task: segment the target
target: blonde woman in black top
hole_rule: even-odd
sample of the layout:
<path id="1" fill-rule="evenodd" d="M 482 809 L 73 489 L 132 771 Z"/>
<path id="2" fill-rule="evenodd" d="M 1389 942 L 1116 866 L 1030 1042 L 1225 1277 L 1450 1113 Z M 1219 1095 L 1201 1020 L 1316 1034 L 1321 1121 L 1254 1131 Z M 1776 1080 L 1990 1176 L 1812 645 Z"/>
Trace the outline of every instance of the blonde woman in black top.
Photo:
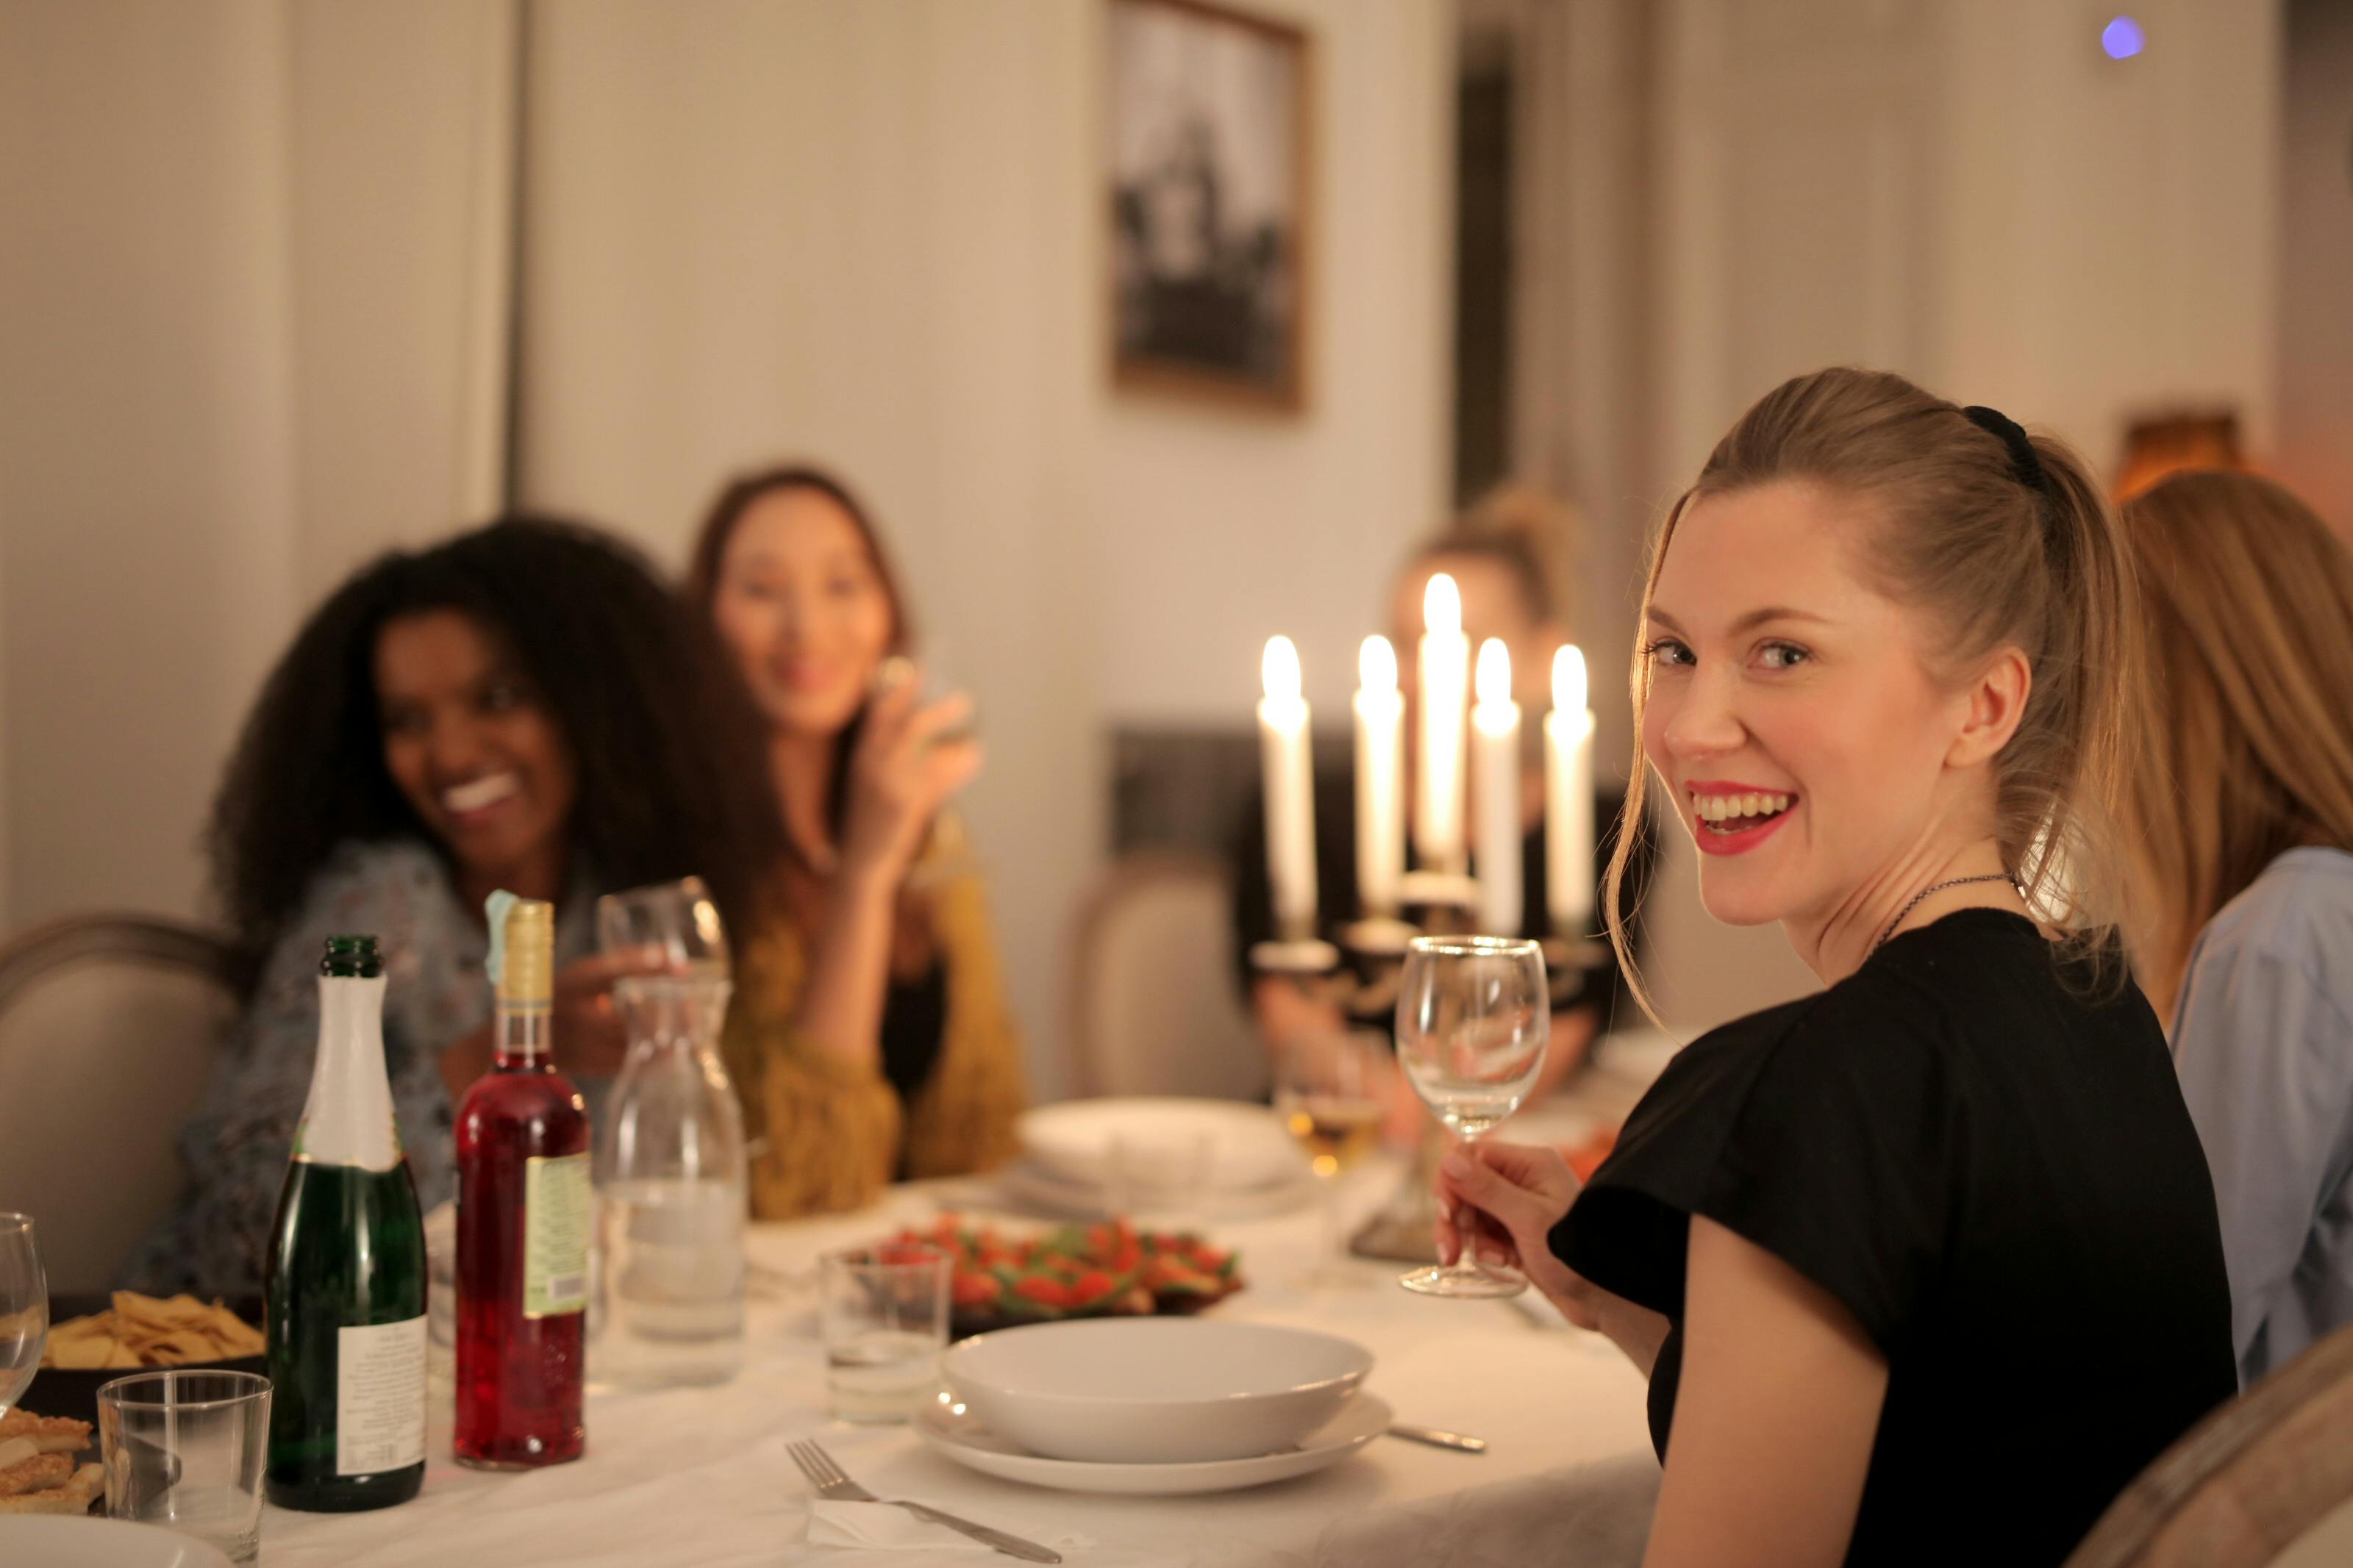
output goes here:
<path id="1" fill-rule="evenodd" d="M 2058 1564 L 2129 1478 L 2233 1388 L 2228 1293 L 2211 1184 L 2154 1016 L 2114 955 L 2118 862 L 2105 832 L 2126 722 L 2134 589 L 2111 513 L 2076 458 L 1990 409 L 1957 407 L 1893 375 L 1835 369 L 1792 380 L 1759 401 L 1720 443 L 1655 543 L 1633 680 L 1640 731 L 1655 783 L 1700 848 L 1702 900 L 1727 924 L 1778 922 L 1828 989 L 1721 1027 L 1683 1050 L 1630 1118 L 1614 1153 L 1583 1189 L 1550 1152 L 1493 1143 L 1450 1158 L 1440 1176 L 1441 1247 L 1518 1264 L 1572 1319 L 1608 1333 L 1651 1378 L 1651 1424 L 1665 1468 L 1646 1561 L 1653 1568 L 1884 1563 Z"/>

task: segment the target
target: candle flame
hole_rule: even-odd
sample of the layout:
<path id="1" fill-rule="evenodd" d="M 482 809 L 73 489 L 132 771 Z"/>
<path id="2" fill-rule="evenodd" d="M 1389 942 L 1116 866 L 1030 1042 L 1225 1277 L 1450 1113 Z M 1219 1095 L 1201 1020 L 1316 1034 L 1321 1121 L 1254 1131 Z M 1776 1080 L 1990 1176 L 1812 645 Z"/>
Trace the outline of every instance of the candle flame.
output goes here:
<path id="1" fill-rule="evenodd" d="M 1264 695 L 1270 701 L 1298 701 L 1302 690 L 1301 665 L 1295 647 L 1288 637 L 1277 635 L 1267 641 L 1262 660 L 1262 683 Z"/>
<path id="2" fill-rule="evenodd" d="M 1424 604 L 1425 632 L 1432 634 L 1459 635 L 1461 629 L 1461 610 L 1459 588 L 1450 574 L 1440 572 L 1431 577 L 1425 590 Z"/>
<path id="3" fill-rule="evenodd" d="M 1385 637 L 1377 635 L 1366 637 L 1360 647 L 1359 668 L 1359 688 L 1367 693 L 1384 694 L 1396 692 L 1398 683 L 1398 666 L 1393 648 Z"/>
<path id="4" fill-rule="evenodd" d="M 1555 710 L 1574 715 L 1582 713 L 1588 707 L 1588 674 L 1581 650 L 1573 645 L 1564 645 L 1556 651 L 1552 674 L 1553 704 Z"/>
<path id="5" fill-rule="evenodd" d="M 1482 705 L 1509 703 L 1512 697 L 1512 679 L 1508 650 L 1499 638 L 1488 638 L 1481 646 L 1476 663 L 1474 687 L 1477 702 Z"/>

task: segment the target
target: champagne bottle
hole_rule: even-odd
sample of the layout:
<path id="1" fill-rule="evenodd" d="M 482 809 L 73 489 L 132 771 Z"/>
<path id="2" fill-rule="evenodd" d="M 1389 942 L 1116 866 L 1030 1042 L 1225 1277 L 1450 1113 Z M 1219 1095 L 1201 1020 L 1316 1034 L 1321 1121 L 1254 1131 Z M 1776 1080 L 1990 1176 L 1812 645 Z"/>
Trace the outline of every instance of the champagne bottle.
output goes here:
<path id="1" fill-rule="evenodd" d="M 265 1275 L 268 1373 L 274 1387 L 265 1475 L 269 1500 L 290 1509 L 342 1512 L 395 1505 L 417 1496 L 424 1473 L 427 1352 L 427 1266 L 418 1199 L 399 1140 L 385 1060 L 381 1014 L 385 982 L 375 936 L 340 935 L 328 938 L 319 976 L 321 1023 L 314 1074 L 279 1205 Z"/>
<path id="2" fill-rule="evenodd" d="M 455 1453 L 459 1462 L 481 1468 L 531 1468 L 574 1460 L 583 1453 L 584 1333 L 593 1213 L 588 1119 L 581 1095 L 554 1066 L 549 1041 L 553 970 L 553 907 L 500 892 L 490 899 L 491 970 L 497 994 L 494 1068 L 468 1090 L 457 1116 L 457 1314 Z"/>

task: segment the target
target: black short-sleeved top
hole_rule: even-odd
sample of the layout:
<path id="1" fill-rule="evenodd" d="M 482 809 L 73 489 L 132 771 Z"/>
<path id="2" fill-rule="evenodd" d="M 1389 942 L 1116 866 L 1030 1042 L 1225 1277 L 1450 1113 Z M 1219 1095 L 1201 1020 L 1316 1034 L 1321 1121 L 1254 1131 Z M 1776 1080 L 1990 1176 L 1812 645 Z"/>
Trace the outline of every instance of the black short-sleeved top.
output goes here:
<path id="1" fill-rule="evenodd" d="M 1725 1025 L 1682 1051 L 1632 1113 L 1614 1151 L 1550 1238 L 1556 1256 L 1590 1280 L 1671 1320 L 1650 1385 L 1652 1439 L 1663 1459 L 1679 1384 L 1688 1216 L 1702 1214 L 1778 1257 L 1843 1304 L 1889 1362 L 1889 1380 L 1847 1563 L 2058 1564 L 2128 1480 L 2209 1410 L 2235 1394 L 2229 1293 L 2211 1183 L 2156 1017 L 2137 989 L 2088 1000 L 2088 977 L 2065 975 L 2034 925 L 2017 915 L 1971 909 L 1896 938 L 1829 991 Z"/>

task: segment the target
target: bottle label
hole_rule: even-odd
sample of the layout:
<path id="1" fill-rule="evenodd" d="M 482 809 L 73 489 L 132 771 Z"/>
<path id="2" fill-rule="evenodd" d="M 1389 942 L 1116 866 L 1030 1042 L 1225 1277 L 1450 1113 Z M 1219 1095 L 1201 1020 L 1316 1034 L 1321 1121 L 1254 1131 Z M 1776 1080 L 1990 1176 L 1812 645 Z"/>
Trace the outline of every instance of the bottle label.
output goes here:
<path id="1" fill-rule="evenodd" d="M 338 1476 L 374 1475 L 420 1464 L 424 1457 L 426 1415 L 427 1318 L 421 1315 L 400 1322 L 340 1328 L 337 1350 L 336 1467 Z"/>
<path id="2" fill-rule="evenodd" d="M 293 1159 L 379 1172 L 394 1170 L 403 1159 L 386 1069 L 382 1028 L 382 1009 L 386 982 L 383 977 L 359 978 L 322 975 L 318 979 L 321 1026 L 314 1074 L 293 1148 Z"/>
<path id="3" fill-rule="evenodd" d="M 531 1157 L 526 1160 L 523 1229 L 523 1317 L 532 1320 L 585 1310 L 588 1294 L 588 1261 L 593 1219 L 593 1194 L 588 1153 L 557 1157 Z"/>

